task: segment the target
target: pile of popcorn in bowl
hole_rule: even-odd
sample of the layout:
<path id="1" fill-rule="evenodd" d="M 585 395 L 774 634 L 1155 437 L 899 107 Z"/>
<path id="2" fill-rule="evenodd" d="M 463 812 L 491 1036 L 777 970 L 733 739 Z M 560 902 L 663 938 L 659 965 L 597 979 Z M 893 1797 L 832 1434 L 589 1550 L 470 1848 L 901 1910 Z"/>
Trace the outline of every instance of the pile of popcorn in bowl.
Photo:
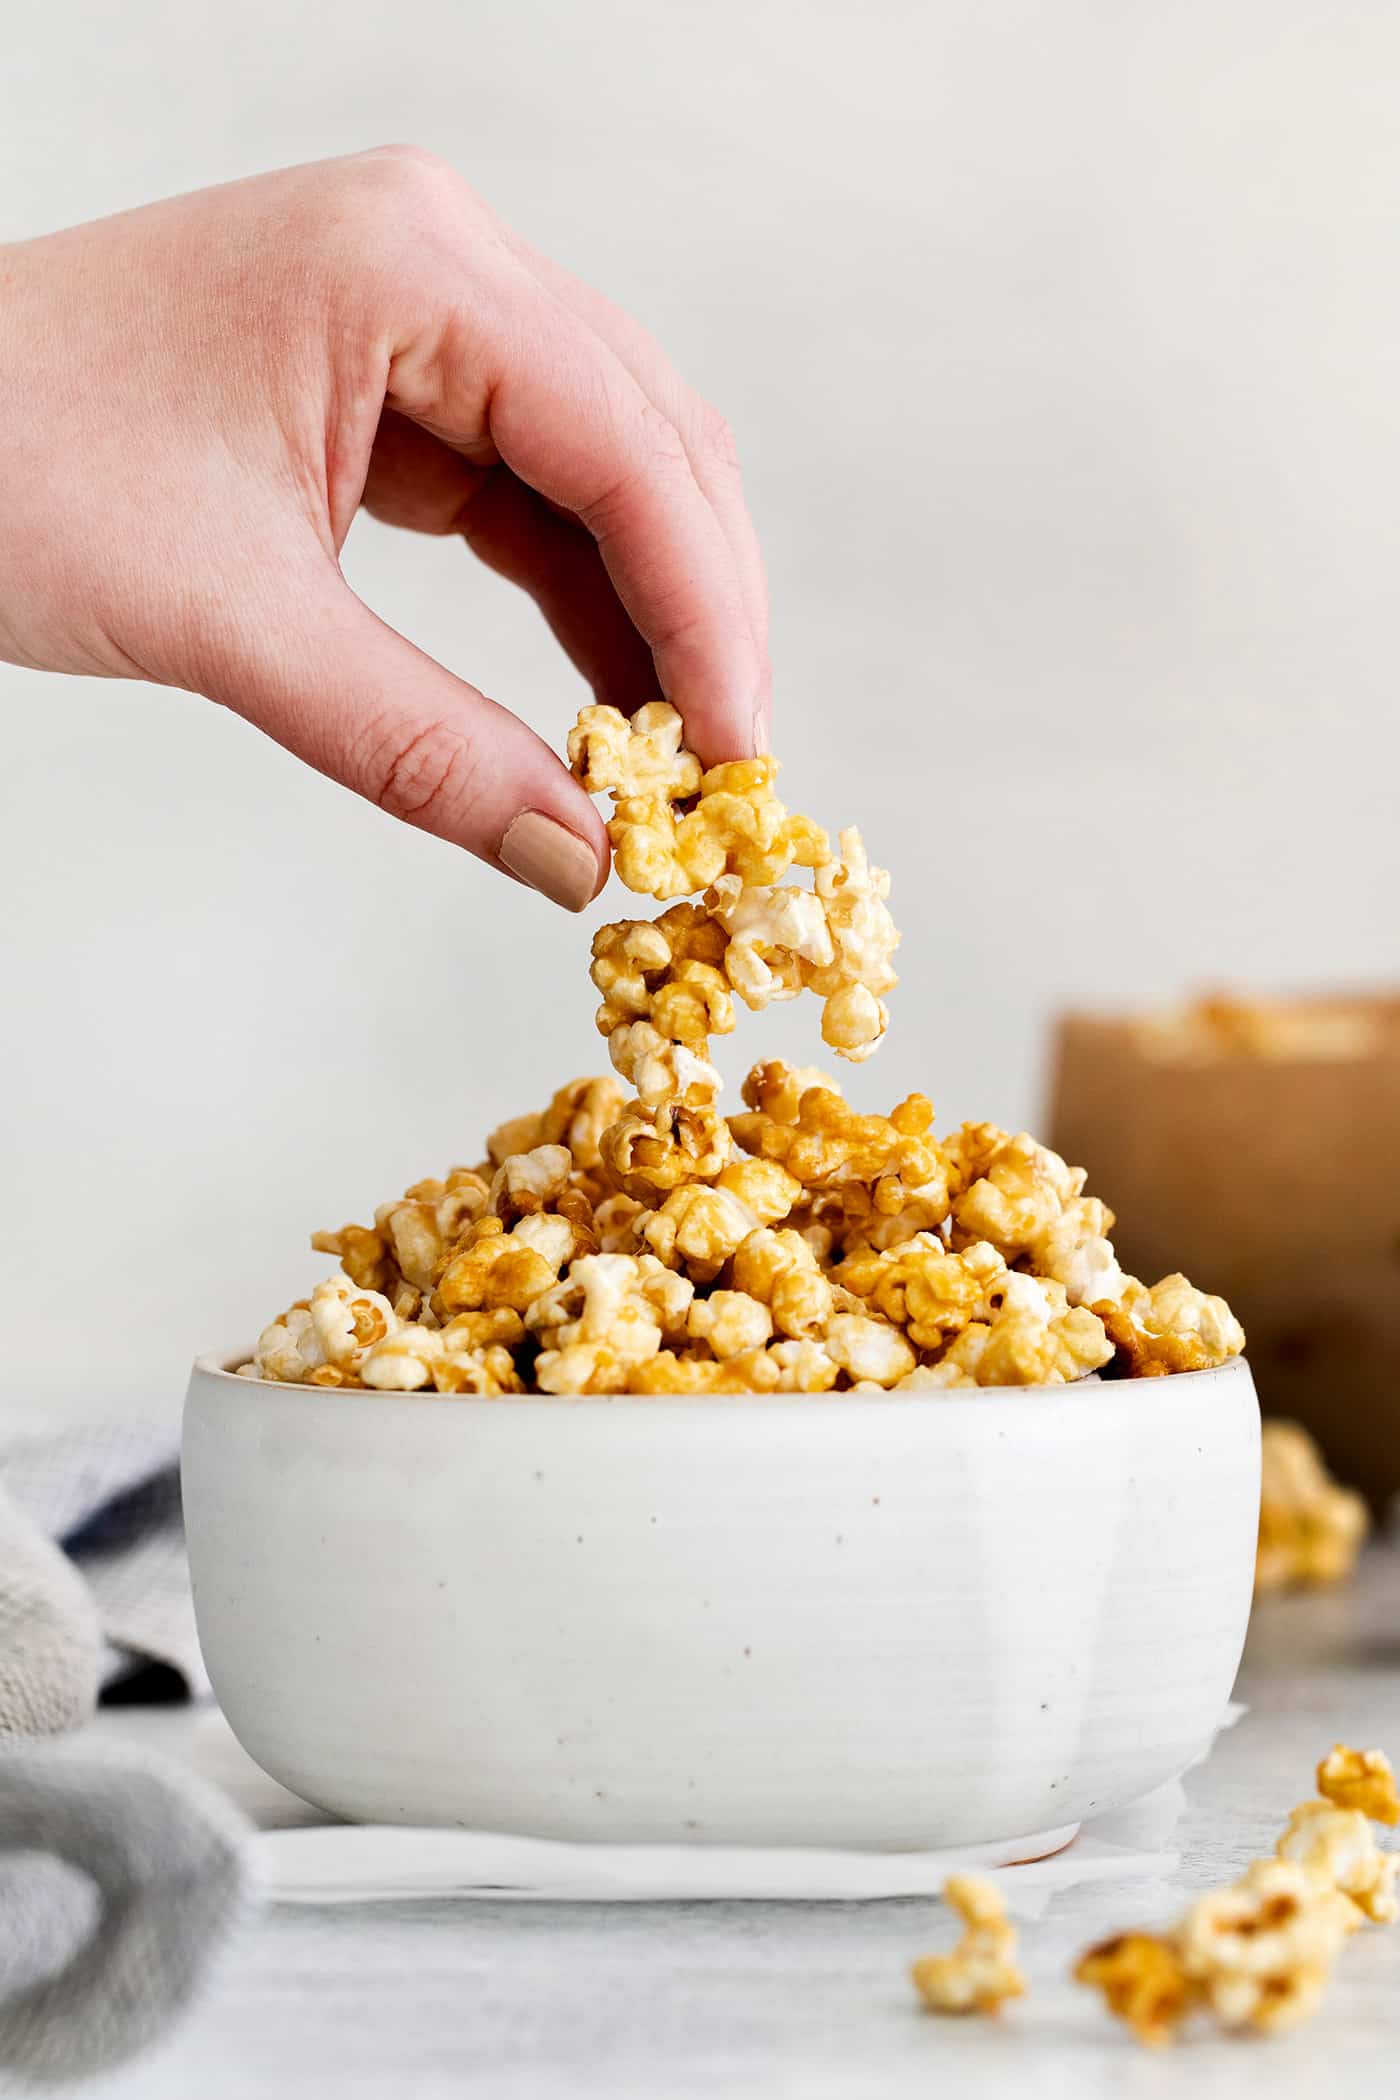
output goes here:
<path id="1" fill-rule="evenodd" d="M 312 1246 L 337 1258 L 339 1269 L 265 1328 L 241 1376 L 314 1385 L 483 1395 L 893 1392 L 1069 1383 L 1095 1375 L 1151 1376 L 1218 1365 L 1242 1350 L 1245 1335 L 1227 1305 L 1174 1274 L 1149 1287 L 1121 1271 L 1109 1239 L 1113 1214 L 1083 1191 L 1084 1174 L 1026 1135 L 975 1122 L 939 1138 L 928 1098 L 912 1093 L 886 1116 L 857 1114 L 824 1071 L 760 1062 L 743 1083 L 743 1112 L 725 1117 L 709 1043 L 736 1027 L 736 1001 L 753 1010 L 812 991 L 822 1000 L 821 1037 L 837 1058 L 862 1063 L 884 1036 L 898 934 L 887 907 L 889 876 L 869 863 L 858 831 L 828 834 L 778 799 L 771 756 L 700 769 L 671 706 L 653 702 L 629 720 L 610 706 L 586 707 L 569 737 L 570 765 L 587 790 L 613 796 L 609 833 L 621 881 L 666 906 L 655 919 L 619 920 L 595 934 L 591 972 L 615 1077 L 577 1079 L 489 1136 L 485 1160 L 415 1184 L 365 1225 L 314 1234 Z M 795 869 L 811 872 L 810 887 L 784 881 Z"/>

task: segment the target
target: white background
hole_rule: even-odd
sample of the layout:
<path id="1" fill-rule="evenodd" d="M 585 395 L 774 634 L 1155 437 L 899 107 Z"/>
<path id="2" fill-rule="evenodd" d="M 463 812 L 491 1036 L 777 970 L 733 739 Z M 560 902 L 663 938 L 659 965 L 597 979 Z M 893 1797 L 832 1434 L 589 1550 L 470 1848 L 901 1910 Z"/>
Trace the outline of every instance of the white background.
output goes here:
<path id="1" fill-rule="evenodd" d="M 1276 985 L 1376 981 L 1392 969 L 1400 888 L 1394 614 L 1400 545 L 1400 386 L 1397 382 L 1400 10 L 1353 0 L 910 0 L 837 7 L 805 1 L 340 0 L 333 9 L 266 0 L 61 4 L 9 10 L 0 38 L 0 239 L 14 239 L 181 188 L 401 137 L 448 154 L 530 238 L 637 310 L 736 425 L 773 580 L 778 739 L 790 799 L 832 825 L 856 820 L 894 877 L 904 973 L 887 1047 L 853 1084 L 869 1108 L 925 1085 L 945 1118 L 1036 1114 L 1046 1018 L 1063 1001 L 1159 1001 L 1205 979 Z M 239 722 L 188 696 L 1 670 L 3 1275 L 6 1389 L 173 1409 L 193 1348 L 248 1335 L 324 1266 L 302 1251 L 309 1228 L 359 1216 L 411 1178 L 478 1155 L 484 1129 L 604 1059 L 585 973 L 588 929 L 320 780 Z M 526 604 L 457 548 L 359 523 L 346 553 L 350 577 L 385 617 L 559 741 L 583 693 Z M 818 1048 L 813 1003 L 742 1023 L 725 1061 Z"/>

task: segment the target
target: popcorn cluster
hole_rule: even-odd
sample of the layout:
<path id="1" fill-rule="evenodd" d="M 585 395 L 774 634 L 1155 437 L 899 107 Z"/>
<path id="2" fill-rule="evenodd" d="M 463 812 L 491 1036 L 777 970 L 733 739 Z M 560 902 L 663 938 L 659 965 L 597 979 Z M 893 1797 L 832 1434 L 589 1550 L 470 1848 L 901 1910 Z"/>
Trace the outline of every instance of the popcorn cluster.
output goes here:
<path id="1" fill-rule="evenodd" d="M 1122 1933 L 1088 1950 L 1075 1968 L 1076 1980 L 1101 1990 L 1109 2009 L 1151 2048 L 1169 2044 L 1192 2013 L 1209 2012 L 1226 2028 L 1272 2032 L 1296 2025 L 1318 2007 L 1337 1953 L 1367 1921 L 1389 1924 L 1397 1917 L 1396 1878 L 1400 1855 L 1380 1849 L 1370 1823 L 1400 1824 L 1400 1801 L 1391 1764 L 1380 1750 L 1357 1751 L 1339 1743 L 1317 1768 L 1319 1797 L 1295 1807 L 1270 1859 L 1255 1860 L 1235 1883 L 1198 1899 L 1172 1931 Z"/>
<path id="2" fill-rule="evenodd" d="M 862 1063 L 884 1036 L 898 935 L 887 906 L 889 876 L 869 863 L 858 831 L 829 836 L 777 798 L 770 756 L 701 770 L 672 707 L 654 702 L 629 719 L 611 707 L 586 707 L 569 737 L 569 760 L 585 788 L 613 796 L 608 830 L 621 880 L 665 906 L 657 917 L 606 924 L 592 942 L 598 1021 L 618 1077 L 573 1080 L 539 1113 L 513 1119 L 490 1136 L 485 1160 L 415 1184 L 366 1225 L 313 1235 L 340 1269 L 265 1329 L 243 1376 L 325 1385 L 464 1393 L 681 1394 L 917 1390 L 1073 1382 L 1104 1369 L 1141 1377 L 1216 1365 L 1243 1348 L 1244 1334 L 1226 1305 L 1173 1275 L 1150 1287 L 1122 1273 L 1109 1240 L 1113 1214 L 1083 1191 L 1084 1174 L 1027 1136 L 976 1123 L 938 1138 L 929 1100 L 913 1093 L 886 1117 L 856 1114 L 824 1071 L 759 1063 L 743 1085 L 743 1112 L 725 1117 L 709 1044 L 735 1027 L 737 1001 L 754 1011 L 809 991 L 822 1000 L 822 1038 L 841 1059 Z M 811 872 L 810 889 L 784 880 L 796 868 Z"/>
<path id="3" fill-rule="evenodd" d="M 1210 2013 L 1225 2029 L 1276 2032 L 1298 2024 L 1318 2007 L 1337 1953 L 1367 1923 L 1392 1924 L 1400 1910 L 1395 1890 L 1400 1854 L 1380 1849 L 1370 1825 L 1400 1825 L 1400 1798 L 1392 1765 L 1380 1749 L 1359 1751 L 1338 1743 L 1316 1769 L 1319 1796 L 1295 1807 L 1271 1857 L 1254 1860 L 1234 1883 L 1199 1897 L 1172 1930 L 1121 1932 L 1086 1950 L 1074 1968 L 1074 1980 L 1101 1991 L 1108 2009 L 1150 2048 L 1166 2047 L 1193 2014 Z M 996 2013 L 1006 2000 L 1024 1995 L 1028 1986 L 1016 1959 L 1017 1937 L 996 1884 L 983 1877 L 955 1875 L 944 1884 L 943 1896 L 963 1921 L 964 1933 L 952 1952 L 918 1959 L 911 1976 L 925 2007 L 940 2014 Z"/>
<path id="4" fill-rule="evenodd" d="M 1331 1479 L 1315 1442 L 1300 1425 L 1276 1418 L 1263 1424 L 1261 1498 L 1255 1580 L 1256 1594 L 1292 1587 L 1323 1586 L 1344 1580 L 1351 1572 L 1370 1525 L 1364 1498 Z"/>
<path id="5" fill-rule="evenodd" d="M 964 1930 L 958 1945 L 948 1954 L 921 1957 L 913 1963 L 910 1975 L 927 2009 L 941 2013 L 996 2013 L 1005 2001 L 1025 1994 L 1025 1979 L 1016 1961 L 1017 1933 L 1006 1914 L 1004 1902 L 996 1885 L 984 1876 L 954 1875 L 944 1885 L 943 1896 L 963 1921 Z"/>

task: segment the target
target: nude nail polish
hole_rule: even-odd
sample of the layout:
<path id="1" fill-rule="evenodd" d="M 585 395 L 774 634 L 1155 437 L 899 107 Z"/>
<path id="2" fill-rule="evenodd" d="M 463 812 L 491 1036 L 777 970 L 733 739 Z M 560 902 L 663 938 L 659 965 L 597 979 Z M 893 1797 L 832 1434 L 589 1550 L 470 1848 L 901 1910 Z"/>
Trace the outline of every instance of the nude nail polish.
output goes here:
<path id="1" fill-rule="evenodd" d="M 594 849 L 559 821 L 537 810 L 526 810 L 512 821 L 500 842 L 499 857 L 504 866 L 523 881 L 570 912 L 581 912 L 591 901 L 600 883 L 598 860 Z"/>

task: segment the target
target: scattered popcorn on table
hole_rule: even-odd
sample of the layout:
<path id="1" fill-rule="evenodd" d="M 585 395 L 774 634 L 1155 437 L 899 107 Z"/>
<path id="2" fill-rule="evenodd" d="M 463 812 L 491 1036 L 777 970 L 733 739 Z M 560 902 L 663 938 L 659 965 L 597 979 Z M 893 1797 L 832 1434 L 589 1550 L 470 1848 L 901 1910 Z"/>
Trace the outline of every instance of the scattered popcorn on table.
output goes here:
<path id="1" fill-rule="evenodd" d="M 1203 2000 L 1224 2026 L 1272 2031 L 1298 2023 L 1317 2008 L 1333 1961 L 1352 1927 L 1350 1918 L 1334 1894 L 1294 1861 L 1255 1860 L 1235 1884 L 1197 1899 L 1176 1930 L 1185 1970 L 1199 1986 Z"/>
<path id="2" fill-rule="evenodd" d="M 1336 1955 L 1365 1923 L 1390 1924 L 1400 1910 L 1394 1891 L 1400 1855 L 1381 1850 L 1367 1821 L 1400 1822 L 1400 1805 L 1389 1760 L 1378 1750 L 1359 1752 L 1338 1743 L 1318 1767 L 1318 1786 L 1334 1798 L 1305 1802 L 1293 1810 L 1271 1858 L 1257 1859 L 1229 1886 L 1198 1897 L 1172 1931 L 1121 1933 L 1088 1949 L 1074 1968 L 1075 1980 L 1102 1991 L 1108 2008 L 1151 2047 L 1163 2047 L 1196 2009 L 1212 2012 L 1223 2027 L 1275 2032 L 1297 2024 L 1318 2008 Z"/>
<path id="3" fill-rule="evenodd" d="M 1277 1857 L 1300 1864 L 1318 1886 L 1341 1893 L 1355 1908 L 1354 1925 L 1362 1916 L 1376 1923 L 1393 1923 L 1399 1909 L 1393 1889 L 1400 1855 L 1385 1853 L 1377 1844 L 1366 1816 L 1358 1809 L 1338 1808 L 1325 1800 L 1304 1802 L 1294 1809 L 1276 1847 Z"/>
<path id="4" fill-rule="evenodd" d="M 1027 1136 L 973 1123 L 939 1138 L 929 1098 L 914 1092 L 885 1116 L 858 1113 L 825 1071 L 770 1060 L 750 1070 L 737 1114 L 724 1116 L 710 1042 L 734 1030 L 738 1012 L 815 994 L 825 1044 L 847 1063 L 863 1063 L 885 1035 L 898 934 L 888 908 L 889 876 L 870 864 L 858 830 L 829 834 L 778 799 L 771 756 L 704 769 L 684 747 L 680 715 L 656 701 L 629 720 L 608 706 L 585 707 L 569 738 L 569 761 L 585 788 L 614 798 L 608 828 L 621 881 L 665 906 L 656 917 L 604 924 L 591 943 L 598 1025 L 618 1077 L 573 1079 L 541 1111 L 514 1117 L 489 1134 L 483 1160 L 416 1183 L 361 1224 L 312 1236 L 339 1269 L 264 1330 L 244 1375 L 291 1383 L 495 1397 L 515 1394 L 901 1393 L 1072 1383 L 1101 1373 L 1145 1376 L 1223 1362 L 1244 1345 L 1228 1307 L 1172 1276 L 1150 1288 L 1122 1274 L 1109 1239 L 1113 1213 L 1083 1191 L 1084 1174 Z"/>
<path id="5" fill-rule="evenodd" d="M 1127 2024 L 1147 2047 L 1161 2048 L 1173 2041 L 1177 2029 L 1195 2008 L 1200 1997 L 1197 1983 L 1189 1976 L 1173 1936 L 1146 1932 L 1129 1932 L 1113 1936 L 1088 1949 L 1075 1966 L 1073 1976 L 1076 1981 L 1102 1991 L 1109 2011 Z"/>
<path id="6" fill-rule="evenodd" d="M 1400 1825 L 1400 1795 L 1397 1791 L 1395 1773 L 1388 1757 L 1379 1748 L 1359 1751 L 1338 1742 L 1317 1767 L 1316 1777 L 1319 1793 L 1339 1808 L 1359 1810 L 1369 1820 L 1388 1826 Z"/>
<path id="7" fill-rule="evenodd" d="M 1255 1582 L 1257 1593 L 1289 1587 L 1325 1585 L 1344 1580 L 1351 1572 L 1370 1525 L 1363 1497 L 1333 1481 L 1312 1438 L 1298 1425 L 1281 1419 L 1263 1423 L 1261 1500 Z"/>
<path id="8" fill-rule="evenodd" d="M 924 1956 L 913 1963 L 911 1973 L 917 1991 L 930 2012 L 996 2014 L 1004 2002 L 1025 1994 L 1025 1979 L 1015 1959 L 1017 1935 L 1006 1914 L 1003 1898 L 995 1884 L 985 1877 L 955 1874 L 944 1884 L 943 1897 L 961 1917 L 965 1928 L 961 1940 L 949 1954 Z"/>

